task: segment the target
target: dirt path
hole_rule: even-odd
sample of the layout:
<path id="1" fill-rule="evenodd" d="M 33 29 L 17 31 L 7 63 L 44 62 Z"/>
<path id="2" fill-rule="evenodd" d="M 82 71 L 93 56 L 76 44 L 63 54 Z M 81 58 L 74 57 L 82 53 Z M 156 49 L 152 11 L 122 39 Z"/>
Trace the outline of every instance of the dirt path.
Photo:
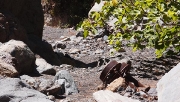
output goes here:
<path id="1" fill-rule="evenodd" d="M 108 46 L 106 42 L 101 38 L 86 38 L 77 43 L 69 41 L 66 41 L 66 48 L 60 51 L 64 52 L 74 60 L 76 64 L 73 68 L 73 69 L 69 70 L 73 77 L 79 90 L 79 93 L 74 95 L 67 96 L 65 100 L 69 100 L 71 102 L 94 102 L 93 98 L 92 97 L 93 92 L 97 91 L 97 87 L 101 82 L 99 78 L 101 71 L 100 69 L 104 68 L 105 64 L 109 61 L 113 59 L 120 58 L 118 59 L 126 58 L 130 59 L 132 61 L 132 65 L 131 74 L 138 80 L 142 83 L 148 86 L 155 87 L 156 87 L 156 84 L 160 78 L 178 62 L 180 58 L 179 55 L 174 57 L 177 57 L 175 58 L 168 58 L 157 59 L 155 58 L 154 49 L 147 49 L 139 51 L 134 52 L 133 53 L 131 48 L 129 47 L 124 46 L 125 52 L 119 52 L 115 54 L 117 56 L 113 57 L 112 56 L 109 51 L 113 48 L 109 46 Z M 52 44 L 58 41 L 61 41 L 62 36 L 68 37 L 69 38 L 76 35 L 77 32 L 71 29 L 64 29 L 48 27 L 46 27 L 48 26 L 44 27 L 44 35 L 43 39 L 47 40 L 48 42 Z M 81 53 L 75 54 L 68 53 L 71 48 L 75 48 L 80 49 Z M 104 52 L 101 54 L 93 54 L 99 49 L 100 49 Z M 101 63 L 101 60 L 107 60 L 107 62 L 103 62 L 102 64 L 98 65 L 98 63 Z M 83 63 L 85 66 L 83 67 L 79 64 Z M 82 63 L 76 63 L 77 61 Z"/>

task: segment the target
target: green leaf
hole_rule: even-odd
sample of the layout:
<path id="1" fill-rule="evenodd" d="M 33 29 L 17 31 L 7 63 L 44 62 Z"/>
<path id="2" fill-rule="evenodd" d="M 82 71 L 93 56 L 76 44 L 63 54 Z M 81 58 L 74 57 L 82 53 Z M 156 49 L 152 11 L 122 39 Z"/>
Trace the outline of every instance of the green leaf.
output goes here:
<path id="1" fill-rule="evenodd" d="M 111 45 L 115 42 L 112 40 L 110 40 L 109 43 Z"/>
<path id="2" fill-rule="evenodd" d="M 158 50 L 157 48 L 155 52 L 156 54 L 157 59 L 158 58 L 162 57 L 164 50 L 162 49 Z"/>
<path id="3" fill-rule="evenodd" d="M 122 45 L 120 44 L 122 43 L 118 40 L 114 43 L 118 46 Z"/>
<path id="4" fill-rule="evenodd" d="M 89 31 L 88 30 L 84 30 L 84 35 L 85 39 L 89 34 Z"/>

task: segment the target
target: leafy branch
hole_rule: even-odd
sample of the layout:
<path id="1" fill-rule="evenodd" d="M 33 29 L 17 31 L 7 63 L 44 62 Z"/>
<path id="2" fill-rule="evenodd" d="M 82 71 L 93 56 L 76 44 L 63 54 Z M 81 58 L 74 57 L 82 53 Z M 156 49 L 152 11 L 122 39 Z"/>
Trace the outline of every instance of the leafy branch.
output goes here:
<path id="1" fill-rule="evenodd" d="M 156 49 L 156 53 L 157 57 L 161 57 L 166 52 L 168 48 L 173 47 L 175 52 L 179 53 L 180 49 L 180 0 L 119 0 L 121 1 L 115 0 L 107 0 L 102 9 L 100 12 L 93 12 L 88 19 L 84 20 L 84 21 L 80 27 L 84 29 L 84 33 L 85 37 L 90 33 L 96 34 L 95 33 L 97 32 L 98 28 L 105 28 L 106 25 L 107 27 L 107 22 L 111 18 L 116 18 L 117 20 L 115 24 L 115 26 L 112 33 L 109 37 L 109 44 L 113 44 L 116 49 L 120 49 L 121 47 L 122 41 L 127 40 L 129 40 L 128 46 L 132 46 L 134 51 L 140 49 L 152 47 Z"/>

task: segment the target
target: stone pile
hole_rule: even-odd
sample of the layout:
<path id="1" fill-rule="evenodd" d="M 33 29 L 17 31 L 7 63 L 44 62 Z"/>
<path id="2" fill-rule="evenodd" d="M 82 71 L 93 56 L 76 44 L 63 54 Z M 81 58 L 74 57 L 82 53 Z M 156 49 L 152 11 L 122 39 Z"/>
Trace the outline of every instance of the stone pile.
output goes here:
<path id="1" fill-rule="evenodd" d="M 3 102 L 11 102 L 9 101 L 17 102 L 21 101 L 26 102 L 54 102 L 55 100 L 55 96 L 62 95 L 68 95 L 76 93 L 78 93 L 78 90 L 72 77 L 67 70 L 59 70 L 61 71 L 56 70 L 60 67 L 54 66 L 48 63 L 42 58 L 35 57 L 35 55 L 25 43 L 21 41 L 11 40 L 3 44 L 0 47 L 0 77 L 1 75 L 0 82 L 1 89 L 2 89 L 0 93 L 0 101 Z M 47 76 L 52 77 L 47 79 L 43 78 L 43 76 Z M 38 76 L 37 78 L 33 77 L 31 76 Z"/>

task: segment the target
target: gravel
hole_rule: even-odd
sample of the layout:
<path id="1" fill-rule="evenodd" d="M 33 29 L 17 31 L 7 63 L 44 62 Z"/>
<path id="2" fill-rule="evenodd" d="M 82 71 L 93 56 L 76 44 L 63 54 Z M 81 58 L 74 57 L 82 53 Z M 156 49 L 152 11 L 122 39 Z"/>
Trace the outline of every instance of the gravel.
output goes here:
<path id="1" fill-rule="evenodd" d="M 65 41 L 64 40 L 66 47 L 65 49 L 54 49 L 60 51 L 65 55 L 67 55 L 65 57 L 74 62 L 75 62 L 74 68 L 68 69 L 73 77 L 77 86 L 79 90 L 78 94 L 71 95 L 66 97 L 65 100 L 68 100 L 72 102 L 94 102 L 93 98 L 92 97 L 93 92 L 97 91 L 97 86 L 101 84 L 102 83 L 99 78 L 101 71 L 110 60 L 119 60 L 123 58 L 127 58 L 131 60 L 132 62 L 132 68 L 130 72 L 132 76 L 138 80 L 145 85 L 150 86 L 153 88 L 156 88 L 156 84 L 159 79 L 167 72 L 177 64 L 180 59 L 179 55 L 157 59 L 154 53 L 155 53 L 155 49 L 151 48 L 142 50 L 140 50 L 133 52 L 131 47 L 122 46 L 125 51 L 126 52 L 114 52 L 116 53 L 112 54 L 109 52 L 112 51 L 112 46 L 107 45 L 107 42 L 103 40 L 105 37 L 100 38 L 96 37 L 89 36 L 89 37 L 82 39 L 81 39 L 77 41 L 78 42 L 69 40 Z M 76 36 L 78 40 L 78 37 L 80 37 L 75 35 L 79 33 L 76 33 L 78 32 L 70 28 L 65 29 L 49 27 L 50 26 L 45 26 L 44 28 L 43 39 L 46 40 L 53 45 L 55 43 L 62 40 L 62 36 L 73 39 L 77 39 L 74 37 Z M 154 97 L 154 99 L 150 101 L 146 100 L 147 99 L 138 95 L 142 93 L 137 93 L 130 96 L 134 98 L 138 99 L 143 102 L 155 102 L 157 101 Z M 78 53 L 69 53 L 70 48 L 71 49 L 79 49 Z M 128 92 L 126 95 L 129 96 Z M 63 68 L 61 69 L 65 69 L 67 68 Z"/>

